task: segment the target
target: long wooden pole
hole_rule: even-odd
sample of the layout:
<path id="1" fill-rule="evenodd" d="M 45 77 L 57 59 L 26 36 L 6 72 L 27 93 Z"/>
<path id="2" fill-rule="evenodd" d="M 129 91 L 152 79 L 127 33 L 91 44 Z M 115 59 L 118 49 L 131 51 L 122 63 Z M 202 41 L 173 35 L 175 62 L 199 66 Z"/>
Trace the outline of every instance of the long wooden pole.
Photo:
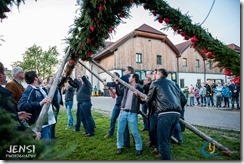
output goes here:
<path id="1" fill-rule="evenodd" d="M 103 80 L 97 75 L 92 71 L 84 64 L 82 62 L 78 61 L 79 64 L 81 65 L 87 70 L 100 81 L 103 83 Z"/>
<path id="2" fill-rule="evenodd" d="M 107 70 L 99 64 L 93 60 L 91 60 L 91 62 L 104 71 L 112 77 L 117 79 L 120 83 L 128 88 L 134 92 L 135 90 L 137 92 L 139 96 L 143 98 L 144 97 L 145 99 L 146 95 L 135 88 L 121 79 L 119 78 L 118 77 Z"/>
<path id="3" fill-rule="evenodd" d="M 186 122 L 182 119 L 180 117 L 180 122 L 186 126 L 189 130 L 196 134 L 203 139 L 207 141 L 211 141 L 211 142 L 215 143 L 216 148 L 222 152 L 223 153 L 229 156 L 231 156 L 233 154 L 229 149 L 225 147 L 221 144 L 219 143 L 215 140 L 205 134 L 199 130 L 197 128 Z M 117 78 L 119 82 L 125 86 L 133 91 L 137 91 L 138 95 L 143 98 L 146 98 L 146 95 L 142 93 L 141 92 L 130 85 L 122 80 L 118 78 L 113 74 L 107 70 L 102 66 L 93 60 L 91 60 L 91 62 L 101 69 L 114 78 Z"/>
<path id="4" fill-rule="evenodd" d="M 222 152 L 223 153 L 229 156 L 230 156 L 234 153 L 232 152 L 227 148 L 221 144 L 219 143 L 218 142 L 207 135 L 199 130 L 195 127 L 181 119 L 180 118 L 180 122 L 184 124 L 186 127 L 187 128 L 193 132 L 206 141 L 208 141 L 215 144 L 216 148 Z"/>
<path id="5" fill-rule="evenodd" d="M 85 68 L 94 76 L 100 81 L 103 83 L 103 80 L 97 75 L 82 63 L 79 61 L 77 62 L 80 64 Z M 141 111 L 139 111 L 139 115 L 140 114 L 145 118 L 147 119 L 148 117 L 146 114 Z M 110 87 L 108 88 L 113 92 Z M 133 88 L 130 84 L 129 86 Z M 114 76 L 116 75 L 111 74 Z"/>
<path id="6" fill-rule="evenodd" d="M 49 92 L 48 95 L 49 98 L 53 99 L 55 91 L 56 91 L 58 83 L 58 80 L 62 73 L 65 66 L 65 64 L 70 54 L 70 52 L 69 54 L 70 48 L 68 48 L 68 49 L 60 67 L 54 78 L 54 80 L 52 84 Z M 34 131 L 39 132 L 41 131 L 43 123 L 44 123 L 44 119 L 45 115 L 48 111 L 51 103 L 46 103 L 42 108 L 42 109 L 38 118 L 35 124 L 35 126 Z"/>

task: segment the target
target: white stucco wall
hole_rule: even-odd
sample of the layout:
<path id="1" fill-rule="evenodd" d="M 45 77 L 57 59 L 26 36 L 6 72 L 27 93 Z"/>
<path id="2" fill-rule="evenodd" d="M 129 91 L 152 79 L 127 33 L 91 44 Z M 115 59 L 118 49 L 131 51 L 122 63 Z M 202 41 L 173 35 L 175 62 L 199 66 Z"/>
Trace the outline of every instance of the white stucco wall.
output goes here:
<path id="1" fill-rule="evenodd" d="M 206 74 L 205 77 L 206 75 L 206 81 L 205 81 L 204 76 L 204 74 L 198 73 L 179 73 L 179 85 L 180 83 L 180 79 L 184 79 L 184 84 L 189 87 L 192 83 L 194 86 L 199 78 L 201 81 L 202 82 L 208 82 L 207 80 L 210 79 L 219 80 L 217 79 L 222 79 L 224 81 L 229 81 L 225 75 L 219 74 Z"/>

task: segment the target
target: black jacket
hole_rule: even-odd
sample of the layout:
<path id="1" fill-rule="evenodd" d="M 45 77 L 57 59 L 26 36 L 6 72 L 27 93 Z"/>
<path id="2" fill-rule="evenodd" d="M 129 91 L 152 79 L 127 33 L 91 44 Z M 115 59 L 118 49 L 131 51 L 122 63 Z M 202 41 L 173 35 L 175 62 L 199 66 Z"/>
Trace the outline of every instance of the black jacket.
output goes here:
<path id="1" fill-rule="evenodd" d="M 143 86 L 143 93 L 147 95 L 148 94 L 151 83 L 151 82 Z"/>
<path id="2" fill-rule="evenodd" d="M 153 82 L 152 83 L 150 86 L 149 93 L 148 93 L 146 102 L 147 102 L 149 106 L 154 100 L 157 109 L 157 113 L 167 112 L 171 112 L 172 111 L 181 113 L 182 108 L 181 99 L 181 91 L 179 87 L 172 81 L 167 79 L 168 78 L 163 77 Z"/>
<path id="3" fill-rule="evenodd" d="M 0 84 L 0 110 L 4 110 L 9 112 L 13 114 L 13 119 L 15 120 L 19 123 L 18 126 L 18 130 L 24 131 L 26 128 L 25 126 L 19 118 L 18 116 L 17 105 L 13 97 L 11 92 L 5 88 L 3 88 Z"/>
<path id="4" fill-rule="evenodd" d="M 77 88 L 77 102 L 80 103 L 84 102 L 85 101 L 91 101 L 92 89 L 91 83 L 90 83 L 86 77 L 87 76 L 82 76 L 82 78 L 83 84 L 81 81 L 77 80 L 78 79 L 72 80 L 73 79 L 69 78 L 69 83 L 72 87 Z"/>
<path id="5" fill-rule="evenodd" d="M 231 96 L 234 97 L 238 97 L 239 95 L 240 90 L 240 86 L 237 85 L 232 83 L 233 84 L 230 84 L 229 88 L 231 92 Z M 233 91 L 237 90 L 236 91 L 236 92 Z"/>
<path id="6" fill-rule="evenodd" d="M 132 106 L 130 110 L 131 110 L 131 113 L 139 113 L 140 107 L 140 103 L 145 103 L 141 101 L 140 97 L 135 95 L 136 94 L 133 94 L 132 101 Z M 124 108 L 125 106 L 127 95 L 129 89 L 126 87 L 125 86 L 124 91 L 123 98 L 121 104 L 121 108 Z M 137 84 L 136 89 L 139 90 L 141 92 L 144 90 L 138 85 Z"/>
<path id="7" fill-rule="evenodd" d="M 32 114 L 30 119 L 28 120 L 27 121 L 29 125 L 31 125 L 35 123 L 38 118 L 40 113 L 42 109 L 42 105 L 41 107 L 40 103 L 44 98 L 44 96 L 39 89 L 35 88 L 34 88 L 30 85 L 28 85 L 21 98 L 18 103 L 18 110 L 21 111 L 25 111 Z"/>
<path id="8" fill-rule="evenodd" d="M 208 85 L 207 83 L 206 88 L 206 96 L 209 97 L 213 97 L 214 93 L 214 86 L 212 85 Z"/>
<path id="9" fill-rule="evenodd" d="M 68 89 L 64 89 L 65 98 L 65 102 L 72 101 L 73 101 L 74 94 L 75 90 L 72 86 L 69 86 Z"/>

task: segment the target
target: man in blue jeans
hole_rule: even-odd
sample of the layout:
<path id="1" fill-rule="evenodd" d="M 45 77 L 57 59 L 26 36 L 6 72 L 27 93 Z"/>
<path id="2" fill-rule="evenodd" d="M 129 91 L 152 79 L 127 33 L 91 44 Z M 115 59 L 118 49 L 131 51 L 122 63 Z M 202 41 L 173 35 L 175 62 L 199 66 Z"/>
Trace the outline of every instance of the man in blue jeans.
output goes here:
<path id="1" fill-rule="evenodd" d="M 128 122 L 131 131 L 132 131 L 133 138 L 135 143 L 135 150 L 136 148 L 135 155 L 137 156 L 142 154 L 142 141 L 138 128 L 138 115 L 140 108 L 141 99 L 137 95 L 137 93 L 132 91 L 125 87 L 123 97 L 121 104 L 121 109 L 118 120 L 117 140 L 117 154 L 121 154 L 124 146 L 124 136 L 125 128 Z M 139 75 L 137 74 L 131 74 L 129 79 L 129 83 L 135 88 L 141 92 L 142 92 L 142 88 L 140 88 L 138 84 L 139 80 Z"/>
<path id="2" fill-rule="evenodd" d="M 68 129 L 72 127 L 73 127 L 73 121 L 74 123 L 73 118 L 72 109 L 73 105 L 73 101 L 75 89 L 71 86 L 70 87 L 69 83 L 65 83 L 65 87 L 63 92 L 65 93 L 65 105 L 67 113 L 68 118 L 67 125 L 66 129 Z"/>
<path id="3" fill-rule="evenodd" d="M 85 131 L 84 135 L 85 134 L 88 137 L 94 136 L 95 128 L 95 124 L 94 120 L 92 116 L 91 109 L 92 105 L 91 101 L 92 91 L 92 86 L 88 79 L 89 78 L 85 75 L 83 75 L 79 80 L 75 79 L 76 80 L 71 80 L 73 79 L 69 77 L 69 83 L 72 87 L 77 88 L 77 98 L 78 106 L 76 116 L 77 116 L 77 120 L 75 128 L 75 131 L 80 131 L 80 125 L 82 121 Z"/>
<path id="4" fill-rule="evenodd" d="M 158 69 L 157 71 L 156 78 L 157 80 L 153 82 L 152 83 L 150 87 L 149 92 L 147 96 L 146 101 L 150 106 L 153 101 L 155 101 L 156 107 L 156 112 L 158 113 L 157 126 L 157 133 L 158 147 L 161 157 L 162 160 L 171 160 L 172 158 L 170 152 L 170 140 L 176 126 L 179 123 L 180 113 L 182 109 L 181 91 L 179 87 L 172 81 L 167 79 L 168 73 L 165 69 Z"/>
<path id="5" fill-rule="evenodd" d="M 121 107 L 120 109 L 122 99 L 123 97 L 124 87 L 122 84 L 118 83 L 117 83 L 115 79 L 111 79 L 114 81 L 112 82 L 104 82 L 104 85 L 110 87 L 115 87 L 116 91 L 117 98 L 116 99 L 116 104 L 115 104 L 113 109 L 112 114 L 110 121 L 110 128 L 108 132 L 104 137 L 104 138 L 108 138 L 114 135 L 116 121 L 120 113 Z M 121 78 L 124 81 L 128 83 L 129 83 L 129 78 L 131 73 L 134 73 L 134 68 L 130 66 L 127 66 L 123 76 Z M 126 147 L 130 147 L 130 136 L 128 126 L 128 124 L 127 123 L 124 135 L 124 146 Z M 119 78 L 120 78 L 120 76 L 117 72 L 114 72 L 115 75 Z"/>

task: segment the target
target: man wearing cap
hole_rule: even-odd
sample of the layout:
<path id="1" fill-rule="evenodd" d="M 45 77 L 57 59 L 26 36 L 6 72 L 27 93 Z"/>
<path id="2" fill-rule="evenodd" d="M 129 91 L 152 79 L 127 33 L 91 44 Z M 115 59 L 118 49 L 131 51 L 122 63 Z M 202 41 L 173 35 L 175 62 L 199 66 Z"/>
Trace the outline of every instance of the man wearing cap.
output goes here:
<path id="1" fill-rule="evenodd" d="M 5 88 L 12 92 L 12 94 L 17 104 L 20 99 L 25 89 L 22 85 L 21 83 L 24 79 L 24 73 L 22 68 L 20 67 L 15 67 L 12 71 L 13 80 L 12 80 L 6 84 Z"/>

